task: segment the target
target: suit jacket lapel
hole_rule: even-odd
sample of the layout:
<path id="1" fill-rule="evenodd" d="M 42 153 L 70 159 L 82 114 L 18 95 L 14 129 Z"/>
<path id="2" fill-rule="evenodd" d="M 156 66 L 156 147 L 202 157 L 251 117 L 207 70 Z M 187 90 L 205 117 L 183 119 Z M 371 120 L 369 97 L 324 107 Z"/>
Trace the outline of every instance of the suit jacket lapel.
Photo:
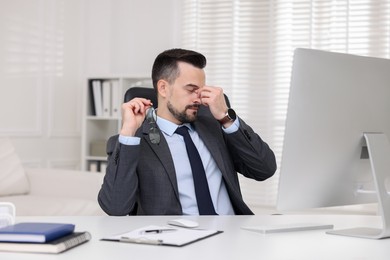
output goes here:
<path id="1" fill-rule="evenodd" d="M 145 123 L 144 123 L 142 128 L 143 130 L 143 135 L 142 137 L 146 143 L 150 146 L 151 149 L 156 155 L 165 169 L 165 174 L 167 174 L 173 188 L 176 196 L 179 201 L 179 195 L 176 174 L 175 169 L 171 154 L 168 145 L 164 136 L 162 132 L 161 132 L 159 128 L 158 131 L 160 135 L 160 143 L 158 144 L 152 144 L 149 138 L 149 132 L 150 128 L 149 124 Z"/>
<path id="2" fill-rule="evenodd" d="M 237 191 L 237 185 L 235 185 L 233 180 L 231 174 L 228 173 L 228 170 L 224 162 L 223 156 L 221 152 L 221 149 L 224 144 L 218 143 L 214 135 L 210 132 L 210 128 L 206 125 L 197 121 L 194 124 L 199 135 L 209 150 L 221 172 L 227 189 L 232 202 L 233 204 L 235 200 L 242 198 L 238 187 Z"/>

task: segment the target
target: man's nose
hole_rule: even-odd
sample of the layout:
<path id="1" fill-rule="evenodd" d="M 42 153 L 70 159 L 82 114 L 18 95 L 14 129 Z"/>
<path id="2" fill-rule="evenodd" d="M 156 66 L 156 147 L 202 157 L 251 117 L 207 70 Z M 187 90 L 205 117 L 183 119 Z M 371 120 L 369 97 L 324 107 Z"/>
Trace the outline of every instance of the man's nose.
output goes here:
<path id="1" fill-rule="evenodd" d="M 198 89 L 195 91 L 194 92 L 196 96 L 196 101 L 200 103 L 201 103 L 201 91 L 202 90 Z"/>

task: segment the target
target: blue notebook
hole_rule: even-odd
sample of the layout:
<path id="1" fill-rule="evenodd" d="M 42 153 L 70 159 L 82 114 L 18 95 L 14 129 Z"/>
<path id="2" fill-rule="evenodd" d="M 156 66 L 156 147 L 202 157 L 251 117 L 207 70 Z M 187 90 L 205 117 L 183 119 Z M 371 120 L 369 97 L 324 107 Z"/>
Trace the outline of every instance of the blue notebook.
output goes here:
<path id="1" fill-rule="evenodd" d="M 53 223 L 25 222 L 0 228 L 0 242 L 20 242 L 41 243 L 45 243 L 64 236 L 69 234 L 73 232 L 75 228 L 74 224 L 57 223 Z"/>

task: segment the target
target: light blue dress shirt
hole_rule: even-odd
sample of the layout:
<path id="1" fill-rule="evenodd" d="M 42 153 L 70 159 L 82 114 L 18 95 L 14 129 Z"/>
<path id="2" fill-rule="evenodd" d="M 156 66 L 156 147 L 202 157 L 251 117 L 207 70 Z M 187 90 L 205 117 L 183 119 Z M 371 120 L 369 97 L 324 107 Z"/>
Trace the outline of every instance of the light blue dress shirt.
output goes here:
<path id="1" fill-rule="evenodd" d="M 186 151 L 184 140 L 182 136 L 175 133 L 178 125 L 159 117 L 157 117 L 156 123 L 166 139 L 171 152 L 177 177 L 179 196 L 184 215 L 199 215 L 196 199 L 190 163 Z M 189 129 L 190 135 L 200 155 L 206 174 L 209 185 L 210 193 L 217 214 L 222 215 L 234 215 L 234 211 L 229 198 L 224 182 L 222 178 L 222 174 L 211 154 L 191 124 L 185 124 Z M 119 135 L 119 142 L 126 145 L 136 145 L 140 144 L 140 138 L 136 137 L 129 137 Z M 222 128 L 228 134 L 237 131 L 239 127 L 239 121 L 237 118 L 234 123 L 228 128 Z"/>

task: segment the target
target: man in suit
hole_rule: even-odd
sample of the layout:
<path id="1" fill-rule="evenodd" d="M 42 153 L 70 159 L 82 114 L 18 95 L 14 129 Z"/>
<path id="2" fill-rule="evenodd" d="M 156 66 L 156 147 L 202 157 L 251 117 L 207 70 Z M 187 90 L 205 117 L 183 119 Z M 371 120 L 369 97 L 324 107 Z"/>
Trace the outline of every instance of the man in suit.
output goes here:
<path id="1" fill-rule="evenodd" d="M 153 65 L 152 74 L 153 85 L 158 97 L 158 108 L 153 112 L 151 100 L 140 97 L 136 97 L 122 105 L 122 127 L 119 134 L 110 138 L 107 144 L 108 164 L 104 182 L 98 196 L 99 205 L 108 215 L 181 215 L 216 214 L 221 215 L 254 214 L 242 199 L 237 172 L 249 178 L 261 181 L 271 177 L 276 170 L 275 156 L 267 144 L 227 105 L 222 88 L 206 85 L 204 68 L 206 64 L 206 58 L 201 54 L 194 51 L 179 49 L 172 49 L 163 52 L 157 56 Z M 202 159 L 197 165 L 191 161 L 193 156 L 187 154 L 188 148 L 184 137 L 176 132 L 179 126 L 184 126 Z M 194 179 L 196 169 L 199 165 L 207 180 L 205 185 Z M 208 199 L 212 211 L 204 211 L 201 207 Z M 144 120 L 147 114 L 152 116 Z M 201 193 L 197 187 L 202 186 Z"/>

